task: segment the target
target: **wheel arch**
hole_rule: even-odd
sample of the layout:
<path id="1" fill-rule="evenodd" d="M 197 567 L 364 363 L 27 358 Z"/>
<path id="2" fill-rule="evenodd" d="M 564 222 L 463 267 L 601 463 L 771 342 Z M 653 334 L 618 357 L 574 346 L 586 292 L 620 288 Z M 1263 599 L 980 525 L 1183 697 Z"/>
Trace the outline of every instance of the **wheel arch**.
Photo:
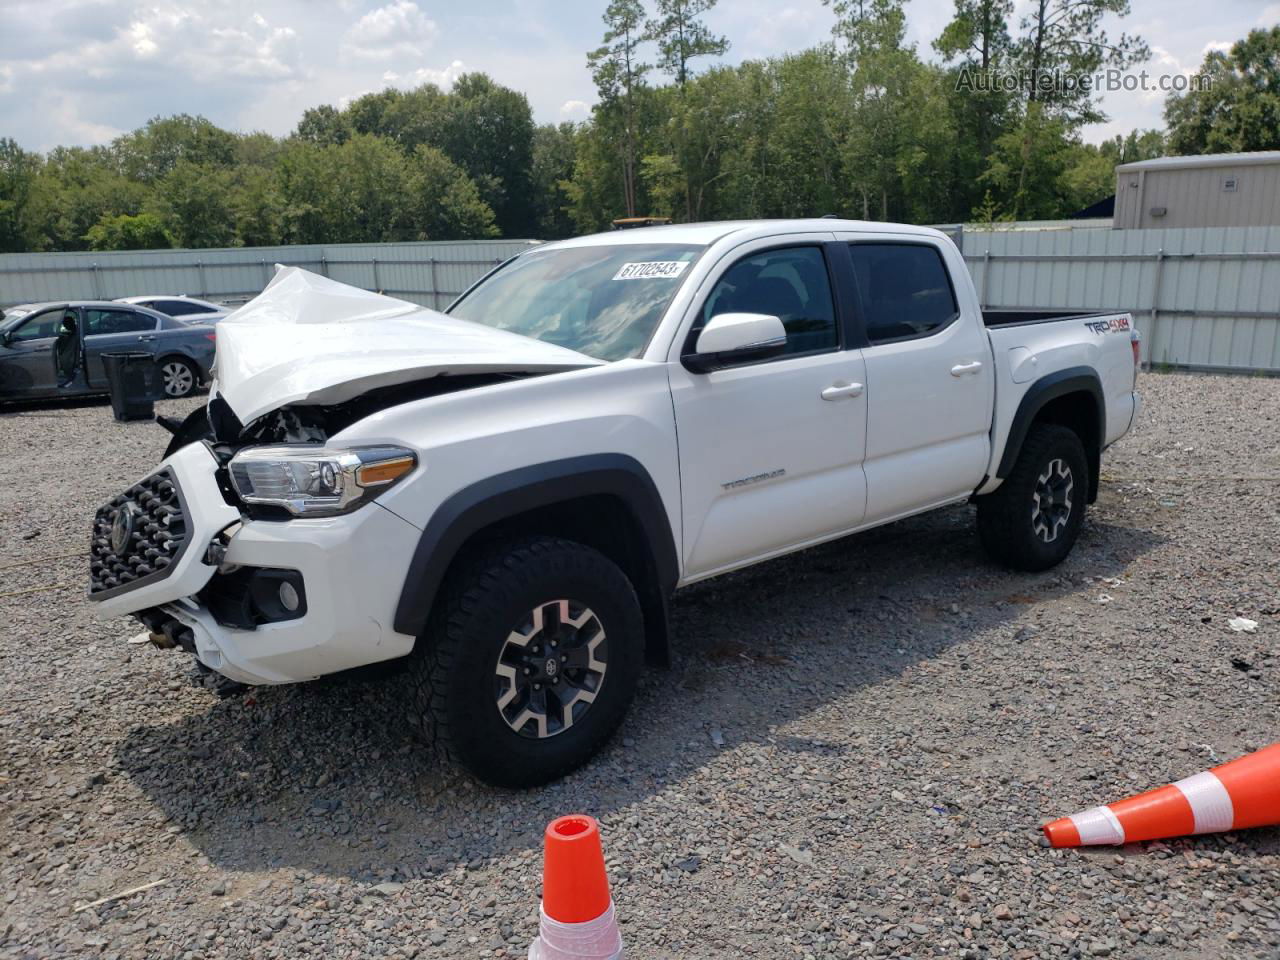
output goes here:
<path id="1" fill-rule="evenodd" d="M 600 551 L 622 569 L 636 589 L 645 619 L 646 660 L 665 665 L 669 656 L 667 605 L 679 576 L 677 552 L 665 506 L 649 473 L 636 459 L 622 454 L 596 454 L 553 461 L 495 475 L 454 493 L 433 513 L 416 546 L 395 613 L 394 626 L 398 632 L 422 637 L 440 586 L 454 566 L 496 539 L 542 534 L 578 541 Z"/>
<path id="2" fill-rule="evenodd" d="M 1001 479 L 1007 478 L 1017 460 L 1031 426 L 1036 422 L 1053 423 L 1070 428 L 1078 435 L 1084 448 L 1089 468 L 1089 490 L 1087 502 L 1092 503 L 1097 500 L 1102 442 L 1105 432 L 1105 401 L 1100 378 L 1092 368 L 1081 366 L 1064 369 L 1045 376 L 1034 382 L 1022 398 L 1015 413 L 996 474 Z"/>

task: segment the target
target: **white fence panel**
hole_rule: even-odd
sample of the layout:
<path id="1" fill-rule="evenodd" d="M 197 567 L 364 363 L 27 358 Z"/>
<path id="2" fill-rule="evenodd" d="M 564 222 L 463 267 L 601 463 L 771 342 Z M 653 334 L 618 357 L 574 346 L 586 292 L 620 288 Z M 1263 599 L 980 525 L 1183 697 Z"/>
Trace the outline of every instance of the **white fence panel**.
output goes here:
<path id="1" fill-rule="evenodd" d="M 1144 337 L 1143 358 L 1149 364 L 1198 369 L 1280 372 L 1280 227 L 1118 230 L 1095 228 L 1064 230 L 965 230 L 958 238 L 983 303 L 991 308 L 1121 310 L 1132 312 Z"/>
<path id="2" fill-rule="evenodd" d="M 361 244 L 335 244 L 201 250 L 0 254 L 0 307 L 26 302 L 115 298 L 150 294 L 184 294 L 216 300 L 242 301 L 259 293 L 273 274 L 275 263 L 300 266 L 345 282 L 440 309 L 491 267 L 526 249 L 537 241 L 496 240 Z"/>

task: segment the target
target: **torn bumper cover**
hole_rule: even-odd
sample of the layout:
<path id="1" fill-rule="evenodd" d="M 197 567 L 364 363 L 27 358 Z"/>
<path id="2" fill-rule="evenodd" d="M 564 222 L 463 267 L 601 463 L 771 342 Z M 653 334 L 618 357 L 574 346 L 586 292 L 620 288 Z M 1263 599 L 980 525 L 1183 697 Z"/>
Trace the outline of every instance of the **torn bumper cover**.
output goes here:
<path id="1" fill-rule="evenodd" d="M 202 663 L 230 679 L 255 685 L 295 682 L 409 654 L 415 639 L 390 627 L 402 583 L 385 575 L 386 568 L 407 569 L 421 531 L 376 503 L 344 516 L 284 522 L 244 520 L 239 510 L 226 502 L 217 480 L 218 463 L 204 444 L 196 443 L 183 448 L 160 466 L 182 494 L 185 545 L 163 576 L 141 576 L 125 589 L 91 589 L 90 598 L 104 618 L 138 613 L 151 630 L 163 633 L 194 652 Z M 291 610 L 271 610 L 269 595 L 245 597 L 242 610 L 257 611 L 257 617 L 237 611 L 236 592 L 255 591 L 265 582 L 278 589 L 287 583 L 298 599 Z M 121 495 L 103 510 L 128 511 L 129 496 Z M 132 531 L 126 555 L 147 531 Z"/>

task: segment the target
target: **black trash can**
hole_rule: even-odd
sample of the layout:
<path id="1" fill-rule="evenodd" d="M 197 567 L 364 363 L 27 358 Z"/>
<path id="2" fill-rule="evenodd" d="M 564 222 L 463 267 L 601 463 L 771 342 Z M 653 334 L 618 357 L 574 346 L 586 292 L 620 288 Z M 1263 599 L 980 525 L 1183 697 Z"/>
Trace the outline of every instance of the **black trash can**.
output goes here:
<path id="1" fill-rule="evenodd" d="M 118 421 L 128 421 L 154 418 L 154 403 L 159 391 L 159 372 L 153 354 L 141 352 L 115 352 L 102 355 L 114 417 Z"/>

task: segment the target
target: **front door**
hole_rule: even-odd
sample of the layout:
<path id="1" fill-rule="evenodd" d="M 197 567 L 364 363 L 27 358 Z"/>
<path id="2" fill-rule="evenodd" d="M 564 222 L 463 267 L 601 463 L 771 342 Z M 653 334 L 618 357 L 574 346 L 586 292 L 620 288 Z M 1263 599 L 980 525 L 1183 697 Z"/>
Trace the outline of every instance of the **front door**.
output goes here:
<path id="1" fill-rule="evenodd" d="M 867 522 L 882 521 L 968 495 L 981 483 L 989 460 L 989 435 L 994 399 L 994 381 L 989 342 L 977 304 L 959 300 L 951 274 L 966 269 L 954 248 L 928 239 L 894 242 L 873 235 L 862 241 L 841 233 L 841 238 L 853 240 L 848 246 L 858 290 L 859 315 L 866 341 L 863 351 L 866 365 L 867 441 L 864 467 L 867 481 Z"/>
<path id="2" fill-rule="evenodd" d="M 30 398 L 55 395 L 57 391 L 57 378 L 55 346 L 66 310 L 60 307 L 29 316 L 19 326 L 10 330 L 6 342 L 0 343 L 0 395 L 6 399 Z"/>
<path id="3" fill-rule="evenodd" d="M 857 527 L 863 515 L 866 491 L 861 465 L 865 436 L 865 409 L 860 386 L 865 380 L 861 353 L 846 349 L 833 295 L 823 235 L 816 235 L 810 243 L 790 243 L 783 248 L 764 240 L 749 244 L 726 259 L 725 270 L 711 275 L 695 302 L 696 318 L 680 350 L 691 353 L 700 328 L 712 317 L 725 312 L 752 312 L 779 316 L 787 331 L 787 352 L 771 360 L 703 374 L 691 372 L 677 362 L 670 365 L 680 459 L 686 579 L 702 577 Z"/>

